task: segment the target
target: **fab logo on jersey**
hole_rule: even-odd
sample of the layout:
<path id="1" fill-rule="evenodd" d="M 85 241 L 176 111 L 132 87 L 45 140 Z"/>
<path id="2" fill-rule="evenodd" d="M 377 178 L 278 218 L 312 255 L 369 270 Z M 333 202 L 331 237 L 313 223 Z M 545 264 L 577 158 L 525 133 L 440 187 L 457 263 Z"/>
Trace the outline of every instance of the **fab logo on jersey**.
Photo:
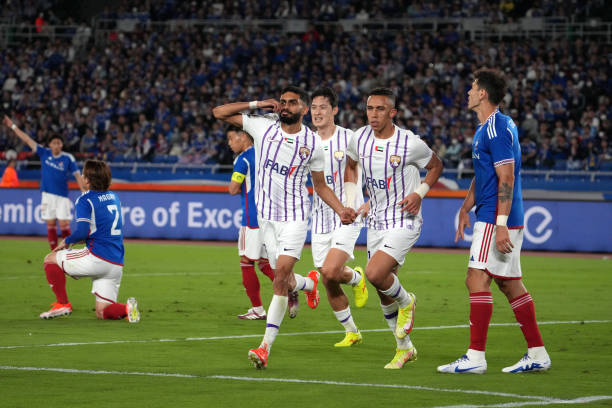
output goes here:
<path id="1" fill-rule="evenodd" d="M 298 166 L 293 166 L 289 167 L 284 165 L 280 165 L 280 164 L 270 159 L 268 159 L 265 164 L 265 169 L 270 168 L 270 170 L 282 175 L 289 177 L 295 170 Z"/>
<path id="2" fill-rule="evenodd" d="M 389 162 L 391 167 L 395 169 L 396 168 L 400 165 L 401 160 L 400 156 L 394 155 L 393 155 L 389 157 Z"/>
<path id="3" fill-rule="evenodd" d="M 308 147 L 304 146 L 303 146 L 299 148 L 299 158 L 300 156 L 301 160 L 305 160 L 309 157 L 310 153 L 310 149 Z"/>

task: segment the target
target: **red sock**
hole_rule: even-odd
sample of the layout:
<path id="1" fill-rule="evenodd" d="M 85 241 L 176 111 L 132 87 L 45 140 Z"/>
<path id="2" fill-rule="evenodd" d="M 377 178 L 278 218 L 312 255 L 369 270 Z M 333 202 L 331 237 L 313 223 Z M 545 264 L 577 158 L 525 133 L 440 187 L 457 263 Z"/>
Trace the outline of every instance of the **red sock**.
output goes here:
<path id="1" fill-rule="evenodd" d="M 529 347 L 527 348 L 544 346 L 538 326 L 536 321 L 534 304 L 532 299 L 528 292 L 509 301 L 515 315 L 516 319 L 520 326 Z"/>
<path id="2" fill-rule="evenodd" d="M 247 295 L 250 299 L 253 307 L 258 307 L 262 305 L 260 294 L 260 284 L 257 276 L 255 270 L 254 264 L 252 263 L 241 262 L 240 264 L 241 266 L 243 282 Z"/>
<path id="3" fill-rule="evenodd" d="M 470 344 L 469 348 L 474 350 L 485 351 L 488 328 L 492 314 L 493 304 L 491 292 L 477 292 L 473 293 L 470 293 Z"/>
<path id="4" fill-rule="evenodd" d="M 126 304 L 114 303 L 107 306 L 103 311 L 103 318 L 111 320 L 117 320 L 125 318 L 127 315 L 127 309 Z"/>
<path id="5" fill-rule="evenodd" d="M 51 250 L 55 249 L 56 248 L 58 243 L 56 226 L 50 227 L 52 226 L 47 226 L 47 230 L 48 240 Z"/>
<path id="6" fill-rule="evenodd" d="M 272 281 L 274 280 L 274 271 L 271 267 L 267 259 L 263 259 L 259 260 L 258 265 L 259 269 Z"/>
<path id="7" fill-rule="evenodd" d="M 63 304 L 69 304 L 66 291 L 66 280 L 64 272 L 59 265 L 52 263 L 45 263 L 44 268 L 46 275 L 47 280 L 50 285 L 52 290 L 56 296 L 57 302 Z"/>
<path id="8" fill-rule="evenodd" d="M 65 228 L 61 228 L 60 226 L 61 237 L 64 238 L 68 237 L 71 233 L 70 227 L 69 226 Z"/>

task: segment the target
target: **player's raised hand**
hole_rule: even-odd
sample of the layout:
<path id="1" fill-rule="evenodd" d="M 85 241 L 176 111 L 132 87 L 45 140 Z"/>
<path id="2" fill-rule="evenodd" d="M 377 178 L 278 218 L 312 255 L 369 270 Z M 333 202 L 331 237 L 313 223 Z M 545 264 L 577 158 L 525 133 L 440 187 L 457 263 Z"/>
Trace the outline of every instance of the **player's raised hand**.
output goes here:
<path id="1" fill-rule="evenodd" d="M 3 124 L 6 126 L 10 128 L 14 123 L 13 122 L 7 115 L 4 115 L 3 120 Z"/>
<path id="2" fill-rule="evenodd" d="M 458 242 L 458 241 L 460 237 L 463 241 L 464 239 L 464 229 L 467 227 L 471 227 L 470 222 L 469 213 L 462 208 L 459 213 L 458 224 L 454 243 Z"/>
<path id="3" fill-rule="evenodd" d="M 407 212 L 412 215 L 416 215 L 421 207 L 422 199 L 415 191 L 407 196 L 401 201 L 399 203 L 402 212 Z"/>
<path id="4" fill-rule="evenodd" d="M 276 113 L 280 111 L 281 107 L 280 102 L 275 99 L 271 98 L 263 101 L 258 101 L 257 106 L 260 109 L 266 110 L 270 110 Z"/>
<path id="5" fill-rule="evenodd" d="M 340 215 L 341 220 L 342 224 L 347 225 L 352 224 L 354 221 L 357 215 L 354 209 L 353 209 L 349 207 L 343 207 L 343 208 L 339 215 Z"/>
<path id="6" fill-rule="evenodd" d="M 496 240 L 495 244 L 498 251 L 505 254 L 511 253 L 514 246 L 510 240 L 509 235 L 509 231 L 507 227 L 502 225 L 496 225 Z"/>

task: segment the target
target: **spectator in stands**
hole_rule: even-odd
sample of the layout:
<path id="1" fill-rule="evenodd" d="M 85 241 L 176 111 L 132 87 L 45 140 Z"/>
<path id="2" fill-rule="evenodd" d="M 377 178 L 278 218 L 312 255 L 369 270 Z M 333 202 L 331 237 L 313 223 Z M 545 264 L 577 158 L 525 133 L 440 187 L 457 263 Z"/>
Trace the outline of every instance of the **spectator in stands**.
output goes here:
<path id="1" fill-rule="evenodd" d="M 551 140 L 547 136 L 543 141 L 537 153 L 536 160 L 536 166 L 539 168 L 551 168 L 554 164 L 553 152 L 551 146 Z"/>
<path id="2" fill-rule="evenodd" d="M 584 165 L 583 161 L 585 157 L 585 152 L 581 146 L 577 135 L 573 135 L 570 140 L 567 163 L 568 170 L 576 170 L 583 169 Z"/>
<path id="3" fill-rule="evenodd" d="M 0 181 L 0 187 L 6 187 L 4 188 L 15 187 L 19 187 L 19 182 L 18 175 L 16 169 L 16 158 L 12 158 L 8 160 L 7 166 L 4 171 L 4 172 Z M 12 151 L 14 152 L 16 156 L 16 152 Z"/>
<path id="4" fill-rule="evenodd" d="M 534 168 L 536 165 L 537 145 L 533 142 L 529 136 L 525 136 L 521 142 L 521 150 L 522 168 Z"/>

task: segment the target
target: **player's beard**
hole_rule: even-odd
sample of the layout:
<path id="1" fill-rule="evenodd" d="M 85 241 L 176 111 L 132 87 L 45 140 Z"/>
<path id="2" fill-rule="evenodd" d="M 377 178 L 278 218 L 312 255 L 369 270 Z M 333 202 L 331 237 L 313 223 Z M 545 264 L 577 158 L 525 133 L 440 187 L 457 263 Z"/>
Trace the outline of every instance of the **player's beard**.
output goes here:
<path id="1" fill-rule="evenodd" d="M 286 124 L 291 125 L 299 122 L 299 121 L 301 117 L 299 113 L 293 114 L 293 115 L 289 112 L 287 110 L 288 115 L 284 116 L 282 114 L 279 117 L 280 122 Z"/>

